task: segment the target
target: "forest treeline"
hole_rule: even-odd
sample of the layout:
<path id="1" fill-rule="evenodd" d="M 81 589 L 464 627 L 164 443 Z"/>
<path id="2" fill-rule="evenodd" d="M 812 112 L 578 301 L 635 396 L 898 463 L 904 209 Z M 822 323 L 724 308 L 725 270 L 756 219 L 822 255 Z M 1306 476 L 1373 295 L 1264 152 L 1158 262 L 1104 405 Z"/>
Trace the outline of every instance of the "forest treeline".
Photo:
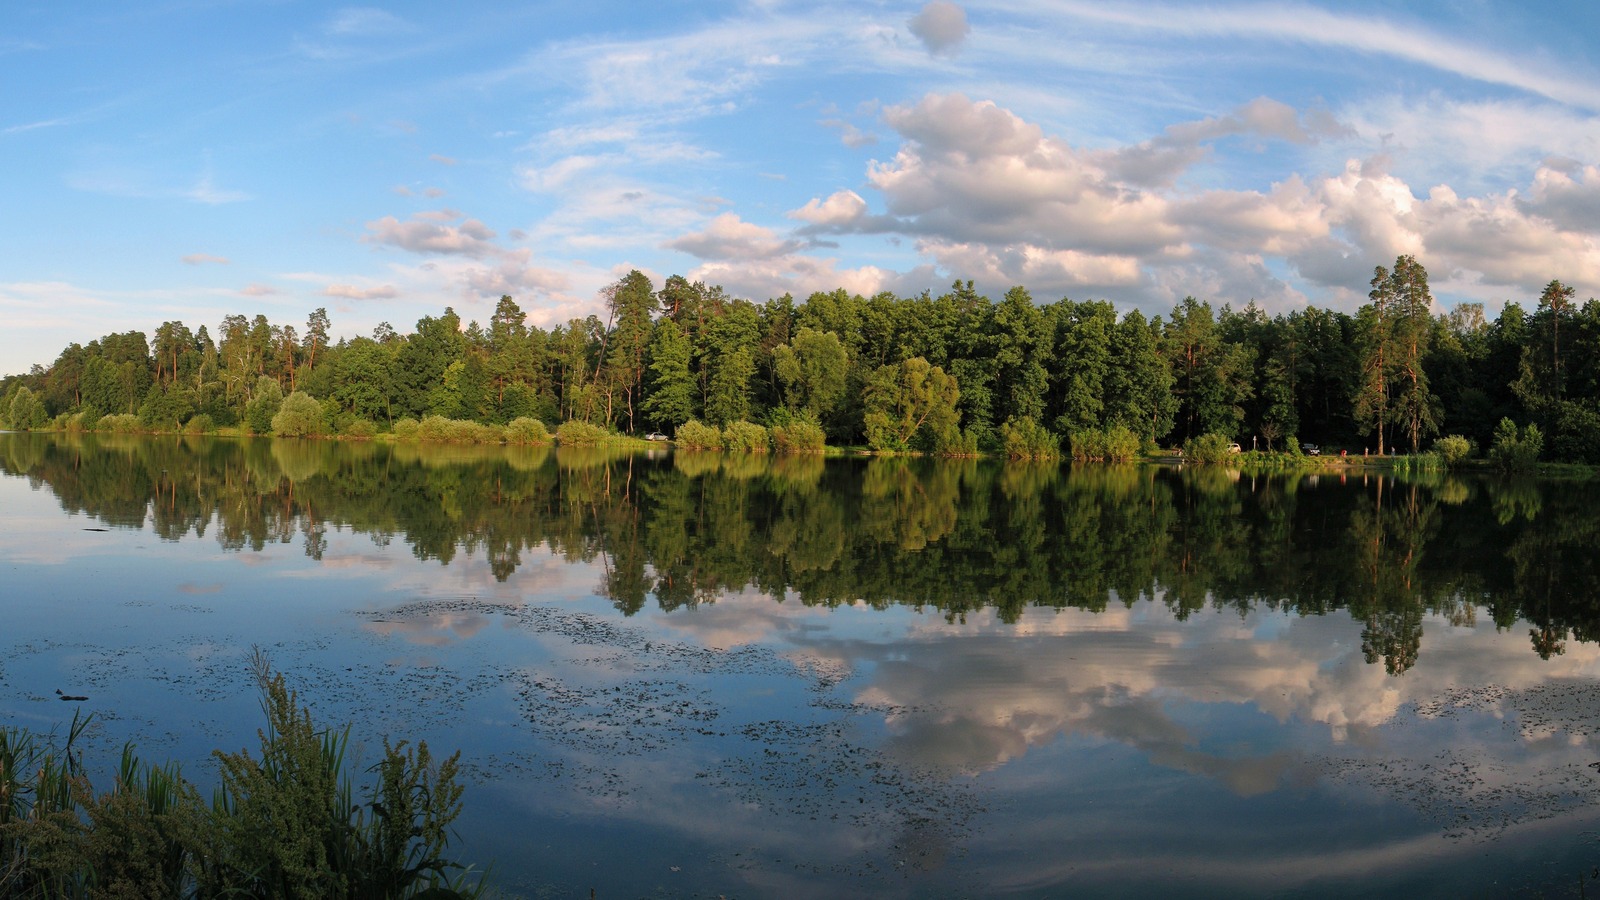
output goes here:
<path id="1" fill-rule="evenodd" d="M 439 564 L 484 566 L 502 582 L 550 555 L 598 563 L 596 592 L 630 615 L 652 603 L 667 611 L 708 603 L 749 588 L 809 605 L 857 604 L 937 610 L 953 620 L 987 608 L 1008 623 L 1063 607 L 1099 612 L 1143 598 L 1166 605 L 1179 619 L 1206 609 L 1274 609 L 1301 616 L 1345 612 L 1361 624 L 1361 643 L 1369 661 L 1400 673 L 1415 663 L 1429 615 L 1464 624 L 1485 616 L 1503 629 L 1525 620 L 1532 649 L 1548 658 L 1568 643 L 1600 641 L 1600 489 L 1595 483 L 1459 477 L 1452 474 L 1251 477 L 1218 467 L 1086 466 L 894 457 L 844 458 L 679 452 L 651 457 L 618 447 L 428 447 L 372 442 L 229 440 L 60 434 L 0 436 L 0 472 L 46 485 L 65 511 L 120 528 L 145 528 L 164 541 L 211 539 L 229 551 L 258 551 L 272 544 L 300 544 L 307 556 L 321 560 L 335 531 L 363 534 Z"/>
<path id="2" fill-rule="evenodd" d="M 66 347 L 52 364 L 0 381 L 0 418 L 13 429 L 90 428 L 107 414 L 138 430 L 203 432 L 228 427 L 268 434 L 286 401 L 303 417 L 295 433 L 369 433 L 430 416 L 498 425 L 521 419 L 582 423 L 628 433 L 673 432 L 686 423 L 820 426 L 830 443 L 954 453 L 999 449 L 1011 434 L 1063 442 L 1081 433 L 1125 429 L 1149 447 L 1213 433 L 1265 449 L 1283 448 L 1290 439 L 1359 451 L 1419 451 L 1449 432 L 1487 448 L 1501 419 L 1540 428 L 1549 458 L 1600 464 L 1600 303 L 1575 304 L 1573 289 L 1553 280 L 1528 309 L 1510 301 L 1491 319 L 1477 302 L 1435 316 L 1425 268 L 1409 255 L 1374 272 L 1367 303 L 1353 314 L 1312 307 L 1270 317 L 1252 301 L 1239 310 L 1186 297 L 1167 317 L 1117 313 L 1110 302 L 1062 300 L 1040 304 L 1020 285 L 995 302 L 961 281 L 939 295 L 861 297 L 842 290 L 754 303 L 675 275 L 659 287 L 636 270 L 606 289 L 605 313 L 546 329 L 531 326 L 513 297 L 501 297 L 488 324 L 464 322 L 452 309 L 419 320 L 410 335 L 381 324 L 372 335 L 331 342 L 327 310 L 315 310 L 303 327 L 240 315 L 226 316 L 215 333 L 176 321 Z"/>

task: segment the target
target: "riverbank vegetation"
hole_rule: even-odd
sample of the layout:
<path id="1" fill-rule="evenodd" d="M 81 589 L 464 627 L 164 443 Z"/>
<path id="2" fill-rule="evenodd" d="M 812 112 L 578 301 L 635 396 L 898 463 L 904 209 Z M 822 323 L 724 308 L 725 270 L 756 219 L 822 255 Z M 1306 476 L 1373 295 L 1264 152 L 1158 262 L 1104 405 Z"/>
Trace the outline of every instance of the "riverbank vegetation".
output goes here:
<path id="1" fill-rule="evenodd" d="M 447 856 L 450 826 L 461 810 L 461 787 L 456 783 L 458 754 L 436 762 L 425 743 L 384 743 L 383 758 L 369 770 L 361 802 L 346 757 L 350 729 L 321 729 L 259 651 L 252 660 L 268 725 L 259 735 L 259 754 L 216 752 L 221 782 L 209 805 L 175 767 L 147 764 L 125 747 L 112 787 L 97 792 L 84 769 L 79 740 L 87 720 L 75 717 L 63 747 L 23 730 L 0 727 L 0 896 L 54 898 L 371 898 L 464 898 L 482 895 L 481 881 Z"/>
<path id="2" fill-rule="evenodd" d="M 1353 314 L 1310 307 L 1270 317 L 1252 302 L 1240 308 L 1185 297 L 1166 317 L 1117 312 L 1109 302 L 1062 300 L 1040 304 L 1020 285 L 995 302 L 961 281 L 940 295 L 862 297 L 841 291 L 755 303 L 673 275 L 660 285 L 633 271 L 606 290 L 605 314 L 538 329 L 510 296 L 500 298 L 486 324 L 464 321 L 453 309 L 419 320 L 409 335 L 382 324 L 369 336 L 332 341 L 326 310 L 313 311 L 303 328 L 240 314 L 226 317 L 215 333 L 176 321 L 68 346 L 51 365 L 0 380 L 0 423 L 16 429 L 249 433 L 485 443 L 543 441 L 527 421 L 587 443 L 701 425 L 693 445 L 813 450 L 817 433 L 833 445 L 957 456 L 983 452 L 1023 458 L 1123 458 L 1128 433 L 1144 452 L 1213 435 L 1268 453 L 1285 452 L 1291 439 L 1361 456 L 1428 452 L 1435 437 L 1454 434 L 1489 452 L 1502 419 L 1539 430 L 1538 458 L 1600 465 L 1600 303 L 1575 304 L 1573 290 L 1554 280 L 1526 308 L 1510 301 L 1491 318 L 1482 305 L 1469 302 L 1436 316 L 1425 269 L 1407 255 L 1374 271 L 1366 304 Z"/>

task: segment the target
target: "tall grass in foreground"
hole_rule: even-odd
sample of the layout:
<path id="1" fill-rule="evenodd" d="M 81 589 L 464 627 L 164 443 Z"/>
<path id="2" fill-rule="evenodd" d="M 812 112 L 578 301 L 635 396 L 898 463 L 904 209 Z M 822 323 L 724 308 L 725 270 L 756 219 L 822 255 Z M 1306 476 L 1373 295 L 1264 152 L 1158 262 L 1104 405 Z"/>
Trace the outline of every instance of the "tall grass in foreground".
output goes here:
<path id="1" fill-rule="evenodd" d="M 216 752 L 222 780 L 209 806 L 175 766 L 148 766 L 125 747 L 113 789 L 97 794 L 84 774 L 74 747 L 89 719 L 75 717 L 64 748 L 19 729 L 0 729 L 0 898 L 348 898 L 477 898 L 484 889 L 468 869 L 448 858 L 449 827 L 461 811 L 456 754 L 436 765 L 425 743 L 385 745 L 359 803 L 346 759 L 349 729 L 320 729 L 258 650 L 252 661 L 268 726 L 258 733 L 260 754 Z"/>

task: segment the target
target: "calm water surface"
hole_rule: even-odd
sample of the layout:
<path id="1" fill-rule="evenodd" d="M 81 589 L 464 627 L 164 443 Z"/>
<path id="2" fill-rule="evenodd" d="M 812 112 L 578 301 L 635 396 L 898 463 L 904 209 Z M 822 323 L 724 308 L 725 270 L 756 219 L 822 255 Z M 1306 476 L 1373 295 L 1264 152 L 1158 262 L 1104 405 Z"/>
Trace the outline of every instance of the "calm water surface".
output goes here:
<path id="1" fill-rule="evenodd" d="M 350 722 L 370 761 L 385 734 L 460 749 L 469 780 L 459 848 L 513 895 L 637 896 L 1350 895 L 1570 895 L 1600 860 L 1600 653 L 1600 492 L 1585 484 L 1330 476 L 1254 479 L 1217 471 L 891 460 L 824 460 L 188 439 L 130 439 L 0 434 L 0 724 L 61 729 L 73 711 L 55 692 L 89 695 L 91 770 L 133 739 L 145 756 L 177 759 L 202 786 L 215 781 L 208 751 L 253 746 L 260 716 L 246 660 L 261 645 L 325 723 Z"/>

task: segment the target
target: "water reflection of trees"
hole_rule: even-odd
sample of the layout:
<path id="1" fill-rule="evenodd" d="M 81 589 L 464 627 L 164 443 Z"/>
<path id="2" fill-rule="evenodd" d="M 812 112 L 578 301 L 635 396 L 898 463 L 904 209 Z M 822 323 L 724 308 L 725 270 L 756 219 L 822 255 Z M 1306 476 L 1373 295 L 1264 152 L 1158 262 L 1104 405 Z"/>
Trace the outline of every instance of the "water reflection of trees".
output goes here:
<path id="1" fill-rule="evenodd" d="M 1007 464 L 969 460 L 780 458 L 682 453 L 657 458 L 600 449 L 417 447 L 354 443 L 42 435 L 0 435 L 0 469 L 49 487 L 65 510 L 117 526 L 148 526 L 164 540 L 210 537 L 232 552 L 297 541 L 314 559 L 325 553 L 329 528 L 354 530 L 383 545 L 400 539 L 420 559 L 450 563 L 463 554 L 483 558 L 502 582 L 547 548 L 570 560 L 596 563 L 604 574 L 600 590 L 629 614 L 653 602 L 666 611 L 711 602 L 727 592 L 751 588 L 811 605 L 857 603 L 939 610 L 953 621 L 986 606 L 1013 623 L 1030 609 L 1071 607 L 1094 611 L 1144 598 L 1164 604 L 1181 618 L 1203 609 L 1273 609 L 1302 616 L 1343 610 L 1360 623 L 1365 658 L 1397 675 L 1415 664 L 1428 615 L 1470 625 L 1482 609 L 1501 629 L 1526 620 L 1533 649 L 1545 657 L 1563 652 L 1566 641 L 1600 638 L 1600 508 L 1591 485 L 1327 475 L 1251 478 L 1211 468 Z"/>

